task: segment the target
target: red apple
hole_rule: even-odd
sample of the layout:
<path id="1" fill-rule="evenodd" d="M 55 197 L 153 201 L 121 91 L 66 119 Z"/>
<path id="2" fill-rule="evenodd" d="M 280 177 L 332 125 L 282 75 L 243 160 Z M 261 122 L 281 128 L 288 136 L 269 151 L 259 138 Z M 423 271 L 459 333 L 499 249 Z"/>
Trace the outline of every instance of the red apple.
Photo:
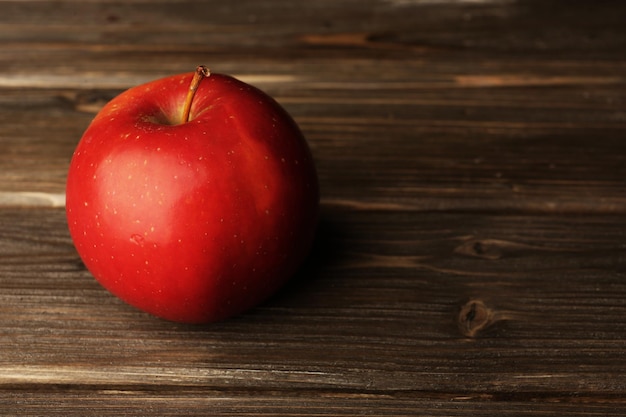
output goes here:
<path id="1" fill-rule="evenodd" d="M 277 102 L 260 90 L 227 75 L 209 74 L 204 66 L 195 72 L 168 77 L 129 89 L 105 105 L 86 130 L 73 155 L 67 177 L 66 208 L 69 230 L 78 252 L 89 271 L 109 291 L 133 306 L 165 319 L 189 323 L 204 323 L 220 320 L 241 313 L 265 300 L 293 275 L 310 250 L 316 229 L 319 201 L 318 180 L 310 151 L 296 123 Z"/>

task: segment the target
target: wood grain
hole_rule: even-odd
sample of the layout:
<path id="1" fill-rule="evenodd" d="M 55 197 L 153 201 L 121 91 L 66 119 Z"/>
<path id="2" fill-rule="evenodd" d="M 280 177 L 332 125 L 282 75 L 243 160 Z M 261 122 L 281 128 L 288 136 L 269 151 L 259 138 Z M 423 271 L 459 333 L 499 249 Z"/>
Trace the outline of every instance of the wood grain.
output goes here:
<path id="1" fill-rule="evenodd" d="M 622 147 L 626 126 L 626 5 L 618 1 L 496 0 L 483 1 L 345 0 L 239 2 L 144 0 L 2 1 L 0 8 L 0 415 L 282 415 L 455 416 L 478 415 L 625 415 L 626 395 L 626 154 Z M 318 167 L 322 192 L 322 217 L 316 244 L 309 260 L 285 288 L 261 306 L 241 316 L 209 326 L 186 326 L 158 320 L 127 306 L 100 287 L 84 267 L 70 240 L 63 210 L 65 176 L 74 147 L 94 114 L 118 92 L 144 81 L 192 69 L 201 63 L 251 82 L 273 95 L 296 119 L 308 139 Z"/>

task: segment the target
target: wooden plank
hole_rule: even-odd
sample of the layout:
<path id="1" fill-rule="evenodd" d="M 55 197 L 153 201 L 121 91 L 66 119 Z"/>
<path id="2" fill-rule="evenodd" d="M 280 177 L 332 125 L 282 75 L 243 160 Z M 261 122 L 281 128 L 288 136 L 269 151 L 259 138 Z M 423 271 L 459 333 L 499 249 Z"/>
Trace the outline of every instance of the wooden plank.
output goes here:
<path id="1" fill-rule="evenodd" d="M 0 331 L 0 392 L 29 390 L 18 398 L 65 389 L 98 393 L 92 401 L 103 395 L 101 391 L 160 392 L 170 396 L 181 390 L 220 392 L 235 389 L 246 395 L 261 392 L 282 398 L 297 392 L 345 396 L 349 403 L 351 393 L 372 396 L 372 403 L 397 396 L 410 402 L 428 399 L 498 401 L 511 398 L 547 404 L 555 398 L 582 397 L 592 410 L 606 401 L 617 407 L 625 405 L 611 394 L 621 392 L 626 376 L 623 358 L 626 329 L 621 319 L 626 312 L 624 216 L 543 216 L 504 214 L 425 213 L 393 211 L 357 211 L 325 205 L 318 243 L 310 261 L 286 288 L 262 306 L 238 318 L 208 326 L 187 326 L 156 320 L 125 305 L 101 289 L 82 267 L 65 230 L 63 209 L 0 209 L 0 307 L 3 316 Z"/>
<path id="2" fill-rule="evenodd" d="M 0 405 L 11 407 L 19 403 L 25 415 L 67 416 L 69 412 L 84 416 L 143 416 L 147 414 L 156 414 L 162 416 L 191 415 L 264 416 L 296 415 L 301 416 L 400 416 L 411 417 L 415 415 L 448 417 L 497 415 L 501 416 L 538 415 L 565 415 L 579 417 L 592 415 L 613 416 L 623 416 L 623 411 L 620 399 L 602 404 L 588 404 L 584 396 L 553 397 L 544 402 L 510 400 L 492 401 L 487 396 L 479 398 L 461 396 L 430 398 L 426 395 L 419 399 L 403 398 L 401 394 L 392 396 L 385 395 L 350 393 L 350 392 L 331 394 L 316 392 L 295 393 L 289 396 L 273 391 L 268 392 L 244 393 L 228 391 L 197 390 L 156 393 L 152 391 L 127 391 L 102 389 L 94 396 L 78 391 L 47 391 L 32 393 L 17 392 L 13 397 L 3 401 L 0 392 Z"/>
<path id="3" fill-rule="evenodd" d="M 439 91 L 404 90 L 388 98 L 354 92 L 350 87 L 332 91 L 283 86 L 276 96 L 294 116 L 307 136 L 318 164 L 324 199 L 339 204 L 366 206 L 395 205 L 418 210 L 447 209 L 502 209 L 577 212 L 589 210 L 622 213 L 626 205 L 626 156 L 622 150 L 622 138 L 626 125 L 620 118 L 620 107 L 599 103 L 607 99 L 623 100 L 624 89 L 614 92 L 617 85 L 589 87 L 597 98 L 585 102 L 573 100 L 579 85 L 570 88 L 557 85 L 519 91 L 495 88 L 461 88 L 451 84 Z M 104 90 L 82 93 L 71 90 L 28 90 L 20 94 L 5 94 L 2 115 L 0 151 L 1 204 L 14 206 L 23 192 L 40 192 L 52 194 L 51 201 L 62 200 L 66 172 L 73 149 L 95 111 L 116 92 Z"/>
<path id="4" fill-rule="evenodd" d="M 241 1 L 234 5 L 200 1 L 136 1 L 122 2 L 100 1 L 13 1 L 1 1 L 0 33 L 8 48 L 56 52 L 60 49 L 98 52 L 158 50 L 162 52 L 220 52 L 239 51 L 273 57 L 272 50 L 286 48 L 300 56 L 326 49 L 323 53 L 341 52 L 343 57 L 375 53 L 384 56 L 397 56 L 408 53 L 457 51 L 461 49 L 490 51 L 494 54 L 516 52 L 548 55 L 558 52 L 560 56 L 578 56 L 582 58 L 620 51 L 626 39 L 623 29 L 624 7 L 618 2 L 601 2 L 590 7 L 584 2 L 570 2 L 566 8 L 558 1 L 504 1 L 458 2 L 356 0 L 303 2 L 275 1 L 264 3 Z"/>

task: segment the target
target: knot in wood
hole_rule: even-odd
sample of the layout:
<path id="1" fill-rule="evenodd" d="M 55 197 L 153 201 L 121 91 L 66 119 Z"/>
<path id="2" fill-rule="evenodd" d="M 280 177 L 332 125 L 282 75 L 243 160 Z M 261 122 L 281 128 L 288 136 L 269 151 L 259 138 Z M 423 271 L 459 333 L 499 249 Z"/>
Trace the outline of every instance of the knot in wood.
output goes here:
<path id="1" fill-rule="evenodd" d="M 475 257 L 490 260 L 496 260 L 503 257 L 503 252 L 506 247 L 510 246 L 509 242 L 507 242 L 491 239 L 469 239 L 456 248 L 454 252 L 467 256 Z"/>
<path id="2" fill-rule="evenodd" d="M 458 328 L 463 335 L 467 337 L 476 337 L 478 333 L 484 330 L 490 326 L 495 322 L 495 315 L 493 311 L 485 305 L 484 301 L 478 300 L 470 300 L 461 307 L 457 319 Z"/>

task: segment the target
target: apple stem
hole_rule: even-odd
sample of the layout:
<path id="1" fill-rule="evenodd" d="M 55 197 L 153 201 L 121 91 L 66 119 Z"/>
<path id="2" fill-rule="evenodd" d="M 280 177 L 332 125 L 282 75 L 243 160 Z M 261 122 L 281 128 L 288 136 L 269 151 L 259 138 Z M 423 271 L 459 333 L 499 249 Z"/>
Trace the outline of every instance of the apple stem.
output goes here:
<path id="1" fill-rule="evenodd" d="M 189 120 L 192 103 L 193 99 L 202 79 L 210 75 L 210 71 L 205 65 L 201 65 L 197 67 L 193 77 L 191 81 L 187 95 L 185 101 L 182 114 L 182 123 L 187 123 Z"/>

